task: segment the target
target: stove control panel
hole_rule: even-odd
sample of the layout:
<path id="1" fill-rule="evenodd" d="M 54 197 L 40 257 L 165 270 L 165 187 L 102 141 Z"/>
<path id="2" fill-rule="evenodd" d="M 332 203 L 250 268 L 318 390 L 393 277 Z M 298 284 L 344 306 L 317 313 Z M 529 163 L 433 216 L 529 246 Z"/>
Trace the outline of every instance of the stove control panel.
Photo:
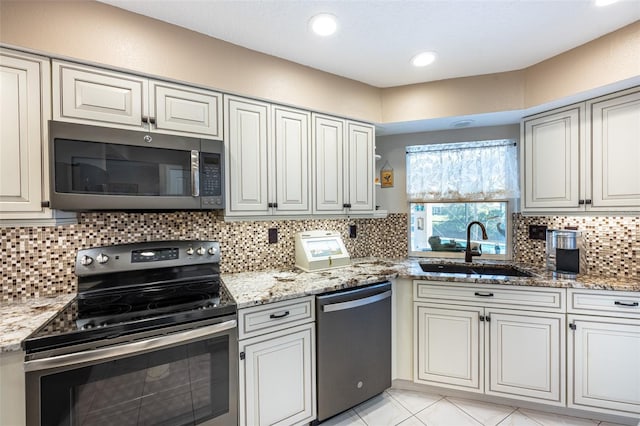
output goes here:
<path id="1" fill-rule="evenodd" d="M 161 241 L 105 246 L 79 250 L 76 257 L 75 272 L 77 276 L 85 276 L 116 272 L 182 266 L 220 262 L 220 252 L 219 243 L 215 241 L 191 240 L 176 240 L 174 241 Z"/>

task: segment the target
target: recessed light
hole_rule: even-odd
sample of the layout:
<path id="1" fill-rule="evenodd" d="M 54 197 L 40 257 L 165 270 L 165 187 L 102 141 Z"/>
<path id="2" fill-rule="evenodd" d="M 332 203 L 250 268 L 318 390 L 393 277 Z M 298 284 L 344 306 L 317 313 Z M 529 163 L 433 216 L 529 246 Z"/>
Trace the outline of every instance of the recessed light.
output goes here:
<path id="1" fill-rule="evenodd" d="M 471 119 L 463 119 L 452 123 L 451 126 L 451 127 L 458 128 L 467 127 L 474 123 L 475 120 Z"/>
<path id="2" fill-rule="evenodd" d="M 620 0 L 595 0 L 595 5 L 599 7 L 602 7 L 610 5 L 619 1 Z"/>
<path id="3" fill-rule="evenodd" d="M 423 52 L 414 56 L 411 61 L 412 65 L 418 67 L 423 67 L 429 65 L 435 61 L 436 57 L 436 53 L 432 52 Z"/>
<path id="4" fill-rule="evenodd" d="M 335 33 L 337 29 L 337 23 L 336 18 L 333 14 L 323 13 L 314 16 L 310 21 L 310 26 L 314 33 L 321 36 L 327 36 L 331 35 Z"/>

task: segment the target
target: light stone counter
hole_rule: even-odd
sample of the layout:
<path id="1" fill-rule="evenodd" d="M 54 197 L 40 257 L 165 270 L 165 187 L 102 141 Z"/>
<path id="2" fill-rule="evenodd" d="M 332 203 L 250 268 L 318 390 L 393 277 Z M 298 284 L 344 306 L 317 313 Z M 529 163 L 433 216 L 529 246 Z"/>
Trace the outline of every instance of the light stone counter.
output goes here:
<path id="1" fill-rule="evenodd" d="M 24 302 L 10 302 L 0 304 L 0 352 L 4 352 L 17 351 L 21 350 L 21 342 L 35 330 L 54 316 L 70 301 L 75 297 L 75 294 L 68 294 L 50 298 L 40 298 L 30 299 Z"/>
<path id="2" fill-rule="evenodd" d="M 473 276 L 458 274 L 425 273 L 420 268 L 419 261 L 430 262 L 463 263 L 450 260 L 444 261 L 433 259 L 388 259 L 365 258 L 352 260 L 352 264 L 348 267 L 308 273 L 292 268 L 284 268 L 255 272 L 248 272 L 229 274 L 222 274 L 222 280 L 240 308 L 360 286 L 371 284 L 394 278 L 419 279 L 453 284 L 462 283 L 495 284 L 544 287 L 575 288 L 640 292 L 640 278 L 605 278 L 594 275 L 580 276 L 576 279 L 564 279 L 556 278 L 541 268 L 523 264 L 514 264 L 519 268 L 535 274 L 535 277 Z M 50 298 L 33 299 L 26 302 L 0 303 L 0 352 L 19 351 L 22 340 L 62 309 L 75 295 L 71 294 Z M 476 264 L 504 264 L 504 262 L 480 261 Z"/>
<path id="3" fill-rule="evenodd" d="M 307 273 L 294 268 L 230 274 L 223 274 L 221 278 L 240 308 L 348 288 L 370 284 L 394 278 L 420 279 L 448 283 L 468 283 L 547 287 L 576 288 L 640 292 L 640 280 L 636 279 L 604 278 L 592 275 L 586 275 L 573 279 L 557 278 L 542 268 L 524 264 L 514 264 L 520 269 L 533 273 L 534 277 L 474 276 L 458 274 L 424 273 L 418 262 L 447 263 L 463 263 L 461 262 L 410 258 L 406 259 L 388 259 L 365 258 L 353 259 L 350 267 Z M 473 263 L 498 265 L 506 263 L 486 261 Z"/>

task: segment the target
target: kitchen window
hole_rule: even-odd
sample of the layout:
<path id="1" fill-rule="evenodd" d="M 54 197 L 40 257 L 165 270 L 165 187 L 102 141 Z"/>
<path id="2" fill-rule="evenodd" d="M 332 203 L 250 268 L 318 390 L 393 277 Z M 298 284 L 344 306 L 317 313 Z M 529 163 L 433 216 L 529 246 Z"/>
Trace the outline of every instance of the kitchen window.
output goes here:
<path id="1" fill-rule="evenodd" d="M 517 148 L 514 140 L 492 140 L 486 141 L 409 146 L 406 151 L 407 175 L 407 196 L 409 203 L 409 254 L 414 256 L 463 257 L 466 246 L 466 230 L 469 222 L 476 220 L 485 224 L 489 240 L 482 240 L 479 227 L 471 227 L 471 243 L 480 245 L 484 258 L 506 259 L 511 257 L 511 220 L 512 204 L 519 198 Z"/>

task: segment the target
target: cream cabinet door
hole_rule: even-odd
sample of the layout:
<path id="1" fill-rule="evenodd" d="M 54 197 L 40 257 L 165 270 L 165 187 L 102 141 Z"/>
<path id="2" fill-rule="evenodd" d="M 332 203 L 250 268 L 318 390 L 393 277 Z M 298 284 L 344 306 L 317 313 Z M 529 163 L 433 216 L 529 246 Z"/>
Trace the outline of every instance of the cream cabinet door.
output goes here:
<path id="1" fill-rule="evenodd" d="M 314 166 L 313 175 L 314 202 L 313 209 L 314 213 L 344 213 L 345 204 L 344 139 L 344 120 L 313 114 L 313 162 Z"/>
<path id="2" fill-rule="evenodd" d="M 374 176 L 375 172 L 374 157 L 374 130 L 372 126 L 352 122 L 348 122 L 347 127 L 348 147 L 349 157 L 348 162 L 349 166 L 348 170 L 349 190 L 348 198 L 349 210 L 360 212 L 372 212 L 374 209 Z"/>
<path id="3" fill-rule="evenodd" d="M 275 182 L 271 182 L 270 186 L 271 194 L 270 199 L 276 202 L 272 212 L 277 215 L 282 214 L 311 214 L 310 201 L 310 114 L 304 111 L 287 108 L 280 106 L 273 106 L 274 133 L 272 139 L 273 145 L 274 163 L 272 169 L 275 173 Z"/>
<path id="4" fill-rule="evenodd" d="M 640 418 L 640 320 L 576 315 L 568 315 L 568 321 L 574 329 L 569 334 L 568 369 L 569 393 L 568 407 L 586 409 Z"/>
<path id="5" fill-rule="evenodd" d="M 268 163 L 269 159 L 268 146 L 268 127 L 270 106 L 265 103 L 248 99 L 225 95 L 225 147 L 227 203 L 226 215 L 263 215 L 268 213 Z"/>
<path id="6" fill-rule="evenodd" d="M 50 67 L 47 59 L 0 49 L 0 219 L 13 219 L 43 217 L 48 214 L 42 206 L 43 194 L 47 187 L 44 181 L 48 181 L 46 158 L 46 135 L 47 121 L 50 116 L 49 102 L 50 98 Z"/>
<path id="7" fill-rule="evenodd" d="M 631 91 L 598 99 L 586 103 L 590 114 L 592 146 L 592 173 L 593 183 L 592 196 L 592 209 L 605 209 L 610 207 L 640 210 L 640 142 L 640 90 Z"/>
<path id="8" fill-rule="evenodd" d="M 488 334 L 486 338 L 487 345 L 486 370 L 487 383 L 485 393 L 498 396 L 542 402 L 561 406 L 565 405 L 565 315 L 548 313 L 543 314 L 521 311 L 487 309 L 485 316 Z"/>
<path id="9" fill-rule="evenodd" d="M 54 60 L 53 65 L 53 116 L 55 120 L 124 128 L 143 129 L 148 116 L 148 81 L 140 77 Z"/>
<path id="10" fill-rule="evenodd" d="M 414 303 L 414 327 L 415 331 L 414 352 L 414 382 L 463 390 L 468 391 L 482 393 L 484 388 L 483 379 L 484 352 L 483 347 L 484 341 L 479 319 L 483 312 L 483 308 L 452 306 L 445 305 L 438 307 L 421 303 Z"/>
<path id="11" fill-rule="evenodd" d="M 313 323 L 269 334 L 240 342 L 240 352 L 245 354 L 240 366 L 240 424 L 250 426 L 284 425 L 288 426 L 308 423 L 316 418 L 315 397 L 315 371 L 314 346 L 315 336 Z"/>
<path id="12" fill-rule="evenodd" d="M 152 109 L 150 119 L 153 123 L 153 128 L 166 133 L 184 134 L 214 139 L 222 139 L 222 95 L 215 92 L 158 81 L 150 81 L 151 105 Z"/>
<path id="13" fill-rule="evenodd" d="M 582 167 L 582 158 L 588 153 L 582 152 L 584 144 L 580 141 L 584 136 L 584 109 L 582 103 L 559 110 L 526 119 L 523 124 L 522 147 L 521 155 L 523 202 L 523 211 L 576 211 L 583 210 L 584 196 L 588 188 L 584 186 L 585 171 Z"/>

